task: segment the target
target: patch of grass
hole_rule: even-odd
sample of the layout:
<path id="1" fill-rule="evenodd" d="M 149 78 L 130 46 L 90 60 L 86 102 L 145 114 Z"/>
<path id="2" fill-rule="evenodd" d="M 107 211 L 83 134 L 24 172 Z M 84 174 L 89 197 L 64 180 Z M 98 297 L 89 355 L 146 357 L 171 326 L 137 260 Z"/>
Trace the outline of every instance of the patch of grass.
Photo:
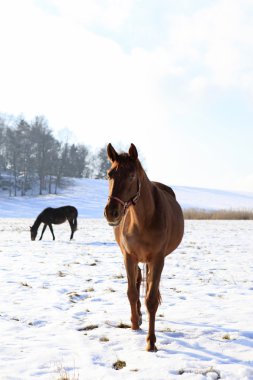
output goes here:
<path id="1" fill-rule="evenodd" d="M 61 277 L 66 277 L 67 275 L 67 274 L 61 271 L 58 271 L 58 276 Z"/>
<path id="2" fill-rule="evenodd" d="M 65 368 L 64 369 L 62 365 L 58 366 L 57 369 L 58 375 L 57 380 L 79 380 L 79 374 L 76 374 L 74 369 L 74 373 L 70 375 Z"/>
<path id="3" fill-rule="evenodd" d="M 120 274 L 114 276 L 115 279 L 123 279 L 124 277 L 124 275 L 120 273 Z"/>
<path id="4" fill-rule="evenodd" d="M 70 302 L 75 303 L 83 298 L 82 297 L 79 293 L 78 293 L 74 291 L 73 292 L 67 293 L 69 297 L 70 301 Z"/>
<path id="5" fill-rule="evenodd" d="M 168 327 L 160 330 L 161 332 L 174 333 L 177 331 L 172 329 Z"/>
<path id="6" fill-rule="evenodd" d="M 216 380 L 217 380 L 221 379 L 220 372 L 220 371 L 215 369 L 212 367 L 205 369 L 180 369 L 178 372 L 179 375 L 183 375 L 188 373 L 193 374 L 206 376 L 211 373 L 216 374 Z"/>
<path id="7" fill-rule="evenodd" d="M 96 324 L 92 325 L 92 324 L 87 326 L 77 329 L 79 330 L 77 331 L 88 331 L 98 328 L 98 325 L 94 325 Z"/>
<path id="8" fill-rule="evenodd" d="M 112 288 L 111 288 L 106 289 L 110 292 L 114 292 L 113 293 L 117 291 Z"/>
<path id="9" fill-rule="evenodd" d="M 128 324 L 122 323 L 122 322 L 118 324 L 117 327 L 120 328 L 124 329 L 129 328 L 130 328 L 132 327 Z"/>
<path id="10" fill-rule="evenodd" d="M 170 289 L 177 293 L 181 293 L 183 291 L 176 289 L 178 288 L 172 287 Z"/>
<path id="11" fill-rule="evenodd" d="M 101 337 L 100 337 L 99 341 L 102 342 L 108 342 L 109 340 L 110 339 L 104 336 L 103 336 Z"/>
<path id="12" fill-rule="evenodd" d="M 124 368 L 126 366 L 126 362 L 125 361 L 117 360 L 115 363 L 114 362 L 112 367 L 116 370 L 119 370 Z"/>
<path id="13" fill-rule="evenodd" d="M 223 335 L 222 338 L 222 339 L 227 340 L 231 340 L 231 337 L 229 333 L 227 333 Z"/>
<path id="14" fill-rule="evenodd" d="M 22 286 L 32 288 L 32 286 L 25 282 L 21 282 L 21 284 Z"/>
<path id="15" fill-rule="evenodd" d="M 92 287 L 88 288 L 84 291 L 87 292 L 94 292 L 94 288 Z"/>
<path id="16" fill-rule="evenodd" d="M 18 321 L 20 321 L 20 319 L 16 317 L 12 317 L 11 320 Z"/>

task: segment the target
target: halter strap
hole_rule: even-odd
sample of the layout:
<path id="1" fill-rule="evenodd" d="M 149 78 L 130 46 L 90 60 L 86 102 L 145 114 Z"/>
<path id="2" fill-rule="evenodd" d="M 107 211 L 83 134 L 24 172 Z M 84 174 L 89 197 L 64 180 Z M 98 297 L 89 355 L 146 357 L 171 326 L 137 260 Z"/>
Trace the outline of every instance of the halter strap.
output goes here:
<path id="1" fill-rule="evenodd" d="M 125 215 L 126 210 L 132 205 L 134 206 L 137 202 L 140 196 L 141 184 L 139 180 L 138 181 L 138 188 L 137 192 L 130 200 L 125 202 L 120 199 L 120 198 L 113 196 L 109 196 L 108 198 L 109 200 L 113 199 L 117 201 L 122 205 L 123 205 L 124 211 L 123 211 Z"/>

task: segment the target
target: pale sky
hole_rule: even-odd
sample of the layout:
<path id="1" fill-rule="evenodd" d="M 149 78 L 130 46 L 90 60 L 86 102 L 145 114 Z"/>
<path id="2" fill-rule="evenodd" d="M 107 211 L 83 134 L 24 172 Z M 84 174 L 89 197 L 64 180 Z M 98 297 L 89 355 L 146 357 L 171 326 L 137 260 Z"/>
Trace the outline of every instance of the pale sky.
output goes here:
<path id="1" fill-rule="evenodd" d="M 0 112 L 17 116 L 21 114 L 29 121 L 37 115 L 44 115 L 56 136 L 65 128 L 71 131 L 76 141 L 97 149 L 111 142 L 116 149 L 127 148 L 132 142 L 136 145 L 150 179 L 169 184 L 253 192 L 253 0 L 0 0 Z"/>

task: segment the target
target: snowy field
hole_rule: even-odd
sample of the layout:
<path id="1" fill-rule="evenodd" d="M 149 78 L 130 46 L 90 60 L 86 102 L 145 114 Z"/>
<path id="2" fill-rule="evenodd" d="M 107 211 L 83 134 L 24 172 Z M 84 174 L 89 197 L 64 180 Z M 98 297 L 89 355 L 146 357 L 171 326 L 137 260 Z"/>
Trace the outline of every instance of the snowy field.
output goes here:
<path id="1" fill-rule="evenodd" d="M 238 380 L 253 380 L 253 329 L 252 325 L 253 271 L 252 255 L 253 249 L 253 221 L 187 221 L 183 242 L 175 252 L 167 258 L 161 281 L 161 290 L 163 301 L 157 312 L 156 325 L 158 353 L 148 353 L 144 350 L 147 331 L 147 317 L 144 304 L 142 329 L 137 333 L 129 329 L 130 309 L 126 294 L 127 282 L 121 254 L 114 240 L 113 233 L 103 217 L 103 211 L 107 198 L 107 182 L 100 180 L 77 180 L 59 195 L 11 198 L 1 195 L 0 244 L 1 263 L 0 268 L 1 291 L 0 296 L 0 380 L 108 380 L 113 379 L 132 380 L 213 380 L 217 379 Z M 182 206 L 189 207 L 253 209 L 253 195 L 248 194 L 180 187 L 173 187 Z M 40 212 L 48 206 L 57 207 L 69 204 L 77 207 L 79 212 L 78 228 L 73 241 L 69 241 L 70 231 L 67 223 L 54 227 L 56 240 L 52 241 L 51 233 L 47 228 L 42 241 L 31 241 L 29 229 Z M 122 361 L 125 366 L 119 370 L 112 368 L 117 361 Z M 142 305 L 145 289 L 142 285 Z"/>
<path id="2" fill-rule="evenodd" d="M 127 380 L 164 380 L 185 379 L 204 380 L 208 379 L 253 380 L 253 328 L 252 322 L 253 272 L 252 252 L 253 221 L 187 221 L 184 241 L 177 250 L 167 258 L 161 281 L 161 290 L 163 301 L 157 312 L 156 325 L 158 353 L 145 352 L 145 339 L 147 331 L 147 318 L 145 309 L 143 325 L 139 333 L 128 329 L 130 312 L 126 292 L 127 283 L 121 253 L 114 241 L 112 229 L 108 227 L 104 219 L 79 218 L 79 227 L 73 241 L 69 241 L 70 232 L 67 223 L 54 227 L 56 240 L 52 242 L 51 233 L 47 229 L 42 241 L 30 242 L 29 227 L 35 218 L 0 218 L 1 241 L 0 252 L 1 256 L 0 277 L 1 281 L 0 304 L 0 376 L 1 380 L 55 380 L 59 379 L 100 380 L 120 379 Z M 119 370 L 112 368 L 117 360 L 125 361 L 125 367 Z"/>

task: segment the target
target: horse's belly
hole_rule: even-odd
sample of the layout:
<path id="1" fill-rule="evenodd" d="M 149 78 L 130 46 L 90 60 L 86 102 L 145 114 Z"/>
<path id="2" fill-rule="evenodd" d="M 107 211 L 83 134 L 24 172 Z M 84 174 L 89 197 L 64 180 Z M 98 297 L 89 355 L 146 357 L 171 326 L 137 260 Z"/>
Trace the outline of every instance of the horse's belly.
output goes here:
<path id="1" fill-rule="evenodd" d="M 66 218 L 55 218 L 52 222 L 52 223 L 58 225 L 56 224 L 61 224 L 65 222 L 66 220 Z"/>
<path id="2" fill-rule="evenodd" d="M 150 230 L 140 231 L 135 230 L 129 231 L 119 230 L 121 228 L 115 229 L 115 236 L 118 243 L 123 253 L 127 253 L 135 257 L 137 261 L 145 263 L 150 261 L 154 259 L 156 255 L 160 257 L 162 253 L 164 257 L 169 254 L 177 247 L 181 240 L 183 232 L 183 227 L 177 230 L 179 231 L 169 228 L 158 228 Z"/>

